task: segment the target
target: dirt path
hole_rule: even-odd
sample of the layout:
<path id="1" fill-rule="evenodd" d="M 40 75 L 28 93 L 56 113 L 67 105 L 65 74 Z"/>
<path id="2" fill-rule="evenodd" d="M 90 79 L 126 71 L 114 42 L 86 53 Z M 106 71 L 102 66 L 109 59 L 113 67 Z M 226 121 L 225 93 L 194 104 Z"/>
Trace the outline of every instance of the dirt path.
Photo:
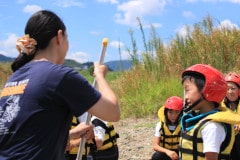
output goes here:
<path id="1" fill-rule="evenodd" d="M 152 144 L 154 136 L 155 130 L 155 126 L 158 121 L 158 118 L 148 118 L 142 119 L 124 119 L 115 124 L 115 127 L 120 136 L 118 140 L 119 152 L 119 160 L 148 160 L 150 159 L 153 152 L 152 148 Z"/>

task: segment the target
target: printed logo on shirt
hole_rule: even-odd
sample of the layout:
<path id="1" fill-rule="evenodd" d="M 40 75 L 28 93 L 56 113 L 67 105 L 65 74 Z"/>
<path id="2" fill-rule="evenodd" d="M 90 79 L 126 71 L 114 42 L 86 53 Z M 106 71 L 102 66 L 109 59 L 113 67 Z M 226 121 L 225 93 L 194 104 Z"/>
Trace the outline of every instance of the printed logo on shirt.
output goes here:
<path id="1" fill-rule="evenodd" d="M 5 96 L 9 96 L 17 94 L 23 94 L 28 82 L 29 82 L 29 79 L 25 79 L 27 80 L 23 80 L 18 82 L 10 82 L 6 83 L 6 85 L 4 87 L 0 96 L 0 98 Z"/>
<path id="2" fill-rule="evenodd" d="M 23 94 L 26 87 L 29 81 L 29 79 L 25 79 L 27 80 L 24 80 L 16 82 L 7 82 L 3 89 L 0 96 L 0 99 L 4 97 L 7 98 L 4 104 L 1 104 L 0 109 L 0 135 L 11 134 L 15 133 L 14 132 L 14 131 L 9 132 L 8 124 L 12 122 L 18 115 L 20 110 L 19 102 L 20 98 L 20 94 Z"/>
<path id="3" fill-rule="evenodd" d="M 19 103 L 20 95 L 13 95 L 11 96 L 7 99 L 5 104 L 4 106 L 0 106 L 0 135 L 7 134 L 9 134 L 9 131 L 5 124 L 12 121 L 16 116 L 17 118 L 18 113 L 20 110 Z"/>

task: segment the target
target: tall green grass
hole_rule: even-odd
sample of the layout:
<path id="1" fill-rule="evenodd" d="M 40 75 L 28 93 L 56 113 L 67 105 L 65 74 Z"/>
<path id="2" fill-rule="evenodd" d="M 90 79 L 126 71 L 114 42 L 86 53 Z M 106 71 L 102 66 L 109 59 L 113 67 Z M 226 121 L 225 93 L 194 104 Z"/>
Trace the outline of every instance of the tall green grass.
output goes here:
<path id="1" fill-rule="evenodd" d="M 146 76 L 150 74 L 145 72 L 147 71 L 137 67 L 132 70 L 124 73 L 113 83 L 111 83 L 114 90 L 118 96 L 120 101 L 121 110 L 121 114 L 123 118 L 128 117 L 135 117 L 135 118 L 151 116 L 156 114 L 159 108 L 163 105 L 165 101 L 169 96 L 174 95 L 182 96 L 182 88 L 179 77 L 175 76 L 166 78 L 164 77 L 160 80 L 153 79 L 153 76 Z"/>
<path id="2" fill-rule="evenodd" d="M 182 36 L 177 33 L 168 44 L 164 44 L 163 40 L 158 35 L 156 29 L 152 26 L 151 28 L 150 37 L 147 41 L 140 19 L 137 18 L 140 28 L 144 50 L 140 52 L 137 45 L 133 30 L 129 30 L 130 37 L 132 44 L 131 49 L 126 49 L 132 59 L 133 67 L 130 71 L 116 72 L 109 72 L 106 77 L 111 86 L 119 98 L 121 109 L 121 113 L 122 117 L 137 117 L 157 116 L 157 112 L 160 107 L 164 105 L 165 100 L 170 96 L 176 95 L 182 97 L 183 95 L 183 91 L 181 83 L 181 72 L 186 68 L 197 63 L 202 63 L 211 65 L 217 68 L 224 73 L 234 71 L 239 73 L 240 65 L 240 32 L 238 28 L 234 28 L 218 27 L 219 25 L 218 21 L 213 21 L 210 16 L 206 16 L 202 21 L 197 23 L 192 26 L 186 26 L 187 30 L 187 36 Z M 3 66 L 0 65 L 0 85 L 4 82 L 11 72 Z M 93 82 L 93 78 L 89 72 L 90 71 L 80 71 L 80 73 L 88 79 L 90 83 Z M 119 48 L 119 53 L 121 56 L 121 51 Z"/>
<path id="3" fill-rule="evenodd" d="M 78 70 L 79 73 L 86 78 L 89 82 L 89 83 L 93 83 L 94 79 L 94 77 L 91 72 L 92 71 L 86 70 Z M 106 76 L 106 80 L 109 82 L 113 82 L 115 80 L 120 76 L 120 72 L 115 72 L 109 71 Z"/>
<path id="4" fill-rule="evenodd" d="M 188 67 L 197 63 L 202 63 L 211 65 L 217 68 L 224 73 L 232 71 L 239 72 L 240 64 L 240 31 L 236 28 L 227 28 L 223 26 L 218 27 L 219 23 L 213 21 L 211 17 L 208 14 L 202 21 L 197 23 L 192 26 L 186 26 L 187 30 L 187 35 L 183 36 L 176 34 L 169 44 L 164 44 L 160 37 L 157 36 L 156 29 L 152 26 L 149 40 L 146 40 L 144 31 L 140 20 L 138 17 L 138 20 L 143 39 L 142 40 L 145 49 L 142 53 L 136 49 L 138 48 L 132 29 L 130 35 L 133 50 L 127 49 L 132 58 L 134 67 L 131 71 L 123 72 L 121 76 L 114 82 L 114 90 L 117 94 L 120 100 L 122 117 L 130 117 L 128 116 L 141 117 L 151 116 L 157 114 L 157 110 L 162 106 L 167 98 L 174 95 L 183 96 L 183 90 L 181 84 L 181 72 Z"/>
<path id="5" fill-rule="evenodd" d="M 0 92 L 8 78 L 11 74 L 12 73 L 11 68 L 11 63 L 7 62 L 0 62 Z"/>

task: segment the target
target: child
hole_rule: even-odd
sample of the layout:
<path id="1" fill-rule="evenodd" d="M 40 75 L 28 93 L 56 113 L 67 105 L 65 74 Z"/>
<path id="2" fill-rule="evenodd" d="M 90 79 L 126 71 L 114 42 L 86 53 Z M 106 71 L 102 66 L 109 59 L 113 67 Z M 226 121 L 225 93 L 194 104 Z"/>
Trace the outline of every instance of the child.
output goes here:
<path id="1" fill-rule="evenodd" d="M 185 95 L 185 107 L 184 111 L 186 114 L 182 116 L 181 123 L 182 129 L 182 133 L 180 141 L 179 155 L 181 160 L 199 160 L 203 159 L 207 160 L 230 159 L 230 154 L 233 144 L 235 138 L 234 129 L 234 124 L 240 123 L 240 115 L 234 113 L 226 107 L 221 107 L 220 104 L 223 99 L 226 95 L 227 91 L 227 85 L 225 80 L 221 72 L 214 68 L 208 65 L 202 64 L 196 64 L 186 69 L 182 74 L 182 82 L 184 90 Z"/>
<path id="2" fill-rule="evenodd" d="M 119 136 L 117 132 L 116 132 L 112 123 L 105 121 L 104 121 L 100 119 L 95 116 L 92 116 L 91 121 L 91 122 L 94 126 L 94 132 L 95 138 L 91 140 L 93 141 L 88 141 L 85 145 L 85 151 L 83 155 L 83 160 L 88 160 L 87 157 L 92 157 L 93 160 L 117 160 L 119 156 L 119 153 L 117 143 L 117 138 L 119 138 Z M 87 152 L 87 156 L 86 154 Z"/>
<path id="3" fill-rule="evenodd" d="M 78 138 L 74 139 L 70 139 L 66 147 L 65 156 L 65 160 L 76 160 L 78 152 L 79 145 L 81 141 L 81 138 Z M 73 129 L 79 125 L 85 124 L 86 119 L 87 115 L 86 113 L 88 112 L 85 112 L 84 114 L 79 117 L 75 117 L 75 115 L 72 120 L 72 124 L 70 132 L 74 130 Z M 89 130 L 88 131 L 85 135 L 87 141 L 88 140 L 92 140 L 90 139 L 94 138 L 93 127 L 91 124 L 92 128 Z"/>
<path id="4" fill-rule="evenodd" d="M 223 101 L 222 102 L 222 106 L 228 107 L 229 108 L 233 111 L 239 114 L 240 114 L 240 106 L 239 102 L 240 98 L 239 99 L 240 87 L 240 75 L 239 75 L 235 73 L 230 73 L 225 76 L 225 79 L 227 83 L 228 88 L 227 90 L 227 94 Z M 235 127 L 235 131 L 236 135 L 235 136 L 235 140 L 232 151 L 231 152 L 231 159 L 236 160 L 240 159 L 240 133 L 239 135 L 240 125 L 236 123 Z"/>
<path id="5" fill-rule="evenodd" d="M 240 84 L 240 75 L 239 75 L 235 73 L 230 73 L 226 75 L 225 78 L 228 87 L 226 97 L 225 96 L 223 103 L 221 104 L 240 114 L 240 107 L 238 107 L 239 103 Z"/>
<path id="6" fill-rule="evenodd" d="M 94 127 L 93 128 L 94 136 L 91 138 L 86 138 L 87 142 L 85 143 L 85 147 L 83 151 L 83 153 L 82 160 L 92 160 L 90 159 L 97 160 L 117 160 L 119 156 L 118 148 L 117 143 L 117 138 L 120 138 L 119 137 L 118 133 L 114 130 L 114 126 L 109 122 L 104 121 L 100 119 L 95 116 L 91 116 L 91 123 Z M 79 139 L 70 140 L 66 148 L 65 159 L 66 160 L 76 160 L 79 148 L 79 144 L 81 143 L 81 139 L 77 138 Z M 86 122 L 87 116 L 87 112 L 84 113 L 84 114 L 79 117 L 78 118 L 74 117 L 72 123 L 72 129 L 75 126 Z M 90 132 L 88 132 L 88 137 L 92 136 Z M 73 129 L 69 130 L 72 131 Z"/>
<path id="7" fill-rule="evenodd" d="M 174 96 L 172 96 L 166 100 L 165 105 L 159 109 L 158 114 L 158 116 L 160 120 L 157 124 L 156 129 L 155 136 L 153 144 L 153 148 L 156 152 L 152 155 L 152 160 L 173 160 L 178 159 L 178 148 L 180 133 L 181 129 L 179 121 L 182 114 L 183 105 L 183 101 L 180 97 Z"/>

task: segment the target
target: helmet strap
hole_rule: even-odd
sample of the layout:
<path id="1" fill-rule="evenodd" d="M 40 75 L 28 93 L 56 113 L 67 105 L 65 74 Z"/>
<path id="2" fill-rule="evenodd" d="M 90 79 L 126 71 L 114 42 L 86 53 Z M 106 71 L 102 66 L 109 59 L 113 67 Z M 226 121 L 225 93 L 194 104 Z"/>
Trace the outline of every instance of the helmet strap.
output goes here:
<path id="1" fill-rule="evenodd" d="M 190 106 L 189 107 L 187 103 L 185 103 L 184 110 L 183 109 L 184 113 L 188 113 L 190 111 L 198 104 L 203 100 L 204 100 L 204 98 L 202 95 L 201 98 L 200 98 Z"/>

